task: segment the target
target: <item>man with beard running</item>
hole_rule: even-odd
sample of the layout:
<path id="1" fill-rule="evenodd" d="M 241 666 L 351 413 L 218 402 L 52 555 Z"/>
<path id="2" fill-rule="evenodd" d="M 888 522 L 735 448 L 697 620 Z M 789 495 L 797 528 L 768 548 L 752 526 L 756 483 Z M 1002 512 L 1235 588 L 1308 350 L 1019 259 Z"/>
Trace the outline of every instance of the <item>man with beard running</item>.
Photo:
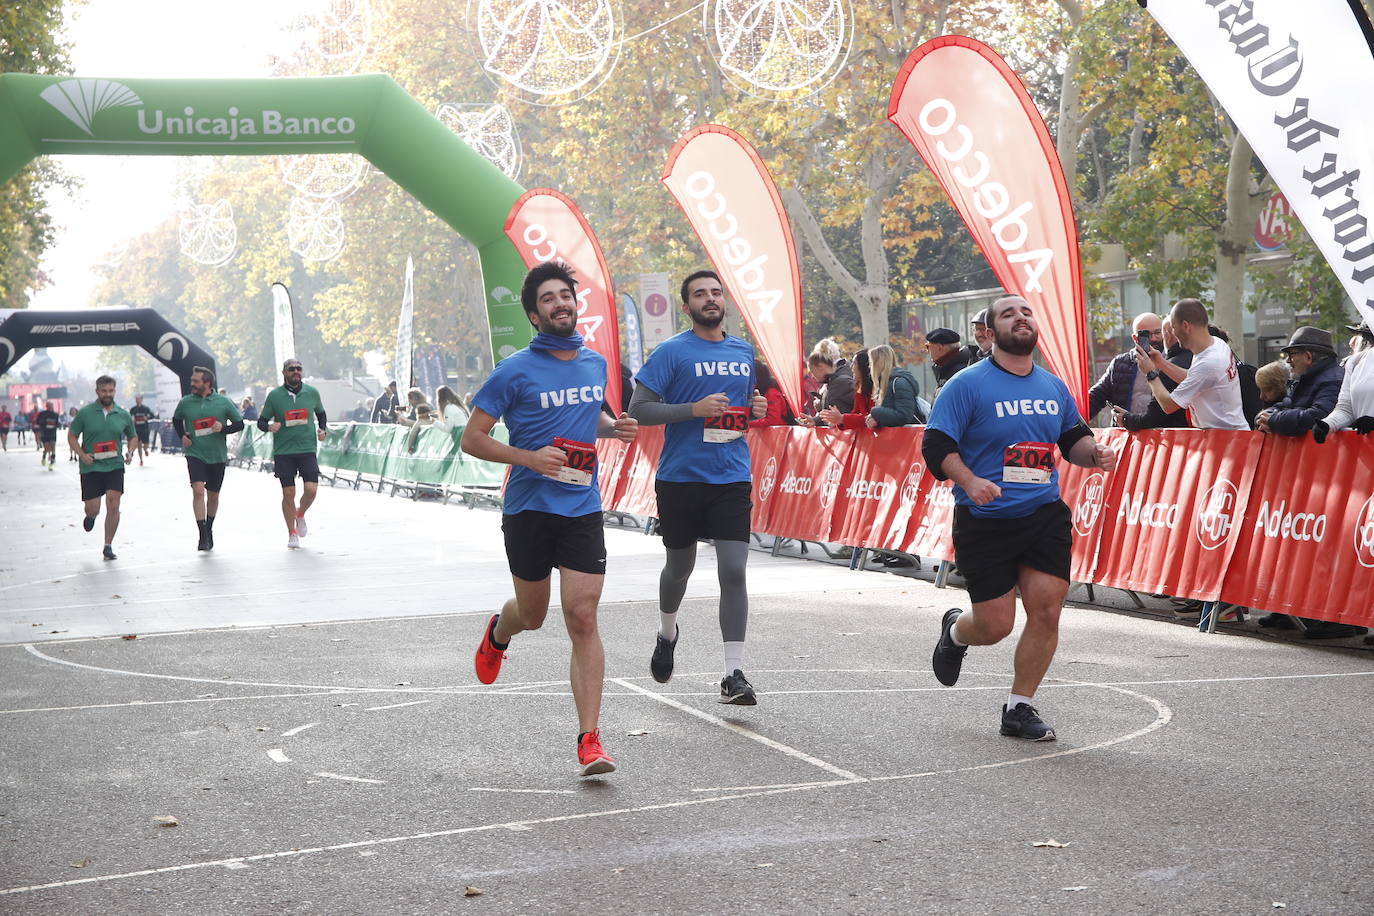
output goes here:
<path id="1" fill-rule="evenodd" d="M 40 462 L 48 467 L 50 471 L 55 469 L 55 461 L 56 441 L 61 420 L 60 416 L 53 408 L 52 401 L 47 401 L 43 409 L 37 413 L 34 424 L 35 435 L 39 437 L 41 449 Z"/>
<path id="2" fill-rule="evenodd" d="M 106 374 L 96 380 L 96 401 L 80 409 L 68 429 L 68 446 L 76 452 L 80 461 L 81 492 L 84 508 L 83 529 L 89 533 L 93 529 L 103 495 L 106 505 L 103 556 L 105 560 L 117 559 L 111 546 L 120 521 L 120 506 L 124 488 L 125 466 L 132 461 L 136 434 L 134 422 L 129 413 L 114 403 L 115 380 Z M 121 460 L 120 438 L 127 440 L 127 452 Z"/>
<path id="3" fill-rule="evenodd" d="M 521 289 L 522 306 L 538 332 L 528 347 L 501 360 L 478 392 L 460 443 L 463 451 L 479 459 L 512 465 L 503 502 L 502 530 L 515 593 L 487 623 L 475 656 L 476 677 L 484 685 L 495 682 L 511 638 L 524 631 L 540 629 L 549 609 L 552 569 L 559 568 L 561 608 L 571 643 L 570 681 L 579 724 L 577 751 L 581 775 L 609 774 L 617 767 L 600 742 L 599 722 L 606 658 L 596 619 L 604 579 L 606 555 L 594 439 L 615 437 L 628 442 L 635 438 L 639 424 L 624 413 L 617 420 L 602 412 L 607 366 L 603 356 L 585 347 L 577 329 L 576 281 L 564 263 L 537 264 L 528 274 Z M 509 445 L 490 436 L 495 423 L 504 417 Z"/>
<path id="4" fill-rule="evenodd" d="M 1039 328 L 1029 303 L 1017 296 L 1003 296 L 991 306 L 989 318 L 994 335 L 991 355 L 951 378 L 936 402 L 922 443 L 923 458 L 937 479 L 954 481 L 955 512 L 952 531 L 957 565 L 967 581 L 971 611 L 947 610 L 932 661 L 937 680 L 948 687 L 956 684 L 968 645 L 995 645 L 1012 632 L 1019 589 L 1027 623 L 1015 650 L 1011 693 L 1002 709 L 1000 733 L 1036 741 L 1056 740 L 1055 730 L 1041 719 L 1031 700 L 1048 669 L 1057 646 L 1059 617 L 1069 584 L 1072 536 L 1071 512 L 1060 498 L 1054 450 L 1076 465 L 1109 470 L 1115 468 L 1116 454 L 1096 444 L 1064 382 L 1033 362 Z"/>
<path id="5" fill-rule="evenodd" d="M 288 549 L 298 549 L 308 530 L 305 515 L 316 497 L 319 475 L 316 444 L 327 437 L 327 419 L 318 390 L 302 382 L 303 367 L 299 360 L 293 357 L 283 363 L 283 385 L 268 393 L 256 424 L 260 431 L 273 433 L 273 458 L 274 472 L 282 487 L 281 509 L 288 531 Z M 303 493 L 297 506 L 295 479 L 300 475 Z"/>
<path id="6" fill-rule="evenodd" d="M 656 347 L 638 375 L 629 413 L 645 425 L 666 425 L 664 446 L 656 471 L 655 489 L 666 562 L 659 582 L 660 626 L 649 667 L 656 682 L 667 683 L 671 678 L 679 632 L 677 614 L 695 564 L 697 539 L 713 538 L 721 593 L 718 616 L 724 647 L 724 671 L 718 703 L 755 706 L 757 694 L 742 670 L 748 611 L 746 578 L 752 490 L 749 448 L 745 437 L 749 419 L 765 416 L 767 402 L 754 387 L 754 347 L 742 339 L 728 336 L 722 326 L 726 307 L 725 293 L 718 275 L 702 269 L 688 276 L 681 285 L 682 309 L 692 321 L 692 327 Z"/>
<path id="7" fill-rule="evenodd" d="M 183 445 L 193 497 L 193 511 L 199 531 L 198 550 L 206 551 L 214 549 L 213 529 L 228 458 L 227 436 L 245 428 L 242 416 L 232 401 L 214 390 L 215 375 L 206 367 L 194 367 L 191 377 L 191 394 L 180 400 L 173 414 L 172 424 Z"/>

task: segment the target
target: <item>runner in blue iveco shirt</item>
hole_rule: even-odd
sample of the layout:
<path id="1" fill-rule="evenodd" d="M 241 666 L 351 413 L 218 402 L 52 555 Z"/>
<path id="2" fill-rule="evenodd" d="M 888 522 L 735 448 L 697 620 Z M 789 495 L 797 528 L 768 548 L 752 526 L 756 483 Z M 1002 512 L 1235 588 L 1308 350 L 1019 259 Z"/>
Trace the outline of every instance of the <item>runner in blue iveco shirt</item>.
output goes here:
<path id="1" fill-rule="evenodd" d="M 948 687 L 956 683 L 968 645 L 994 645 L 1014 629 L 1018 588 L 1027 619 L 1015 653 L 1013 688 L 1002 711 L 1001 734 L 1039 741 L 1055 740 L 1055 733 L 1030 703 L 1052 660 L 1058 640 L 1058 620 L 1069 583 L 1072 541 L 1071 512 L 1059 497 L 1055 451 L 1076 465 L 1112 470 L 1116 454 L 1096 444 L 1062 381 L 1032 362 L 1039 332 L 1031 306 L 1019 296 L 1006 296 L 994 302 L 989 315 L 994 342 L 991 356 L 952 377 L 936 402 L 921 446 L 926 463 L 937 478 L 954 480 L 955 508 L 953 535 L 957 566 L 967 581 L 972 608 L 963 614 L 957 607 L 946 612 L 932 662 L 937 679 Z"/>
<path id="2" fill-rule="evenodd" d="M 664 684 L 671 678 L 678 635 L 677 613 L 695 563 L 697 539 L 714 539 L 721 593 L 719 615 L 725 659 L 719 703 L 754 706 L 757 695 L 742 670 L 748 608 L 745 574 L 752 503 L 747 432 L 749 419 L 764 416 L 767 401 L 756 392 L 753 374 L 754 349 L 748 342 L 727 335 L 722 326 L 726 305 L 722 282 L 714 272 L 704 270 L 691 274 L 681 286 L 682 307 L 694 326 L 656 347 L 637 376 L 630 412 L 643 424 L 666 425 L 665 442 L 655 480 L 660 532 L 668 558 L 660 578 L 660 626 L 649 668 L 656 681 Z"/>
<path id="3" fill-rule="evenodd" d="M 474 409 L 462 436 L 461 449 L 477 458 L 512 465 L 504 499 L 502 530 L 516 594 L 487 623 L 475 656 L 476 675 L 483 684 L 495 682 L 512 636 L 542 627 L 549 608 L 552 568 L 559 568 L 561 605 L 572 645 L 571 685 L 579 721 L 577 752 L 582 775 L 613 772 L 616 765 L 601 744 L 598 727 L 606 658 L 597 627 L 597 610 L 604 579 L 606 559 L 594 442 L 598 436 L 633 441 L 639 424 L 624 413 L 616 420 L 602 412 L 606 374 L 606 359 L 585 347 L 577 329 L 576 281 L 563 263 L 543 263 L 528 272 L 520 294 L 527 316 L 539 332 L 528 347 L 502 360 L 475 396 Z M 495 440 L 490 434 L 498 419 L 505 419 L 510 444 Z"/>

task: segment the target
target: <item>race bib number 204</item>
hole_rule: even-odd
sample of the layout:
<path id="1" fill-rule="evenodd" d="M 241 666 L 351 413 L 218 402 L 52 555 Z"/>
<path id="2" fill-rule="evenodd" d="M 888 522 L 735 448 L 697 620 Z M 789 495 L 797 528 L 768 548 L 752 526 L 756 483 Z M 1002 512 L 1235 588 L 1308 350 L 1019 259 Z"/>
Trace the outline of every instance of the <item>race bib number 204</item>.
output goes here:
<path id="1" fill-rule="evenodd" d="M 1054 444 L 1039 442 L 1020 442 L 1006 448 L 1004 454 L 1003 483 L 1014 483 L 1046 484 L 1050 482 L 1054 466 Z"/>

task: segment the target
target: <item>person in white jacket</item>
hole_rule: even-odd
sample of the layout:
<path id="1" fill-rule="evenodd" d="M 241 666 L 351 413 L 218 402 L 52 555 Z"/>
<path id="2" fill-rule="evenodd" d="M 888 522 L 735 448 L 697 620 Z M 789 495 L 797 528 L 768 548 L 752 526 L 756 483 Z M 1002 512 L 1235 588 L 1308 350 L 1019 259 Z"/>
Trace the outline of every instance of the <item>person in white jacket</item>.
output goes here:
<path id="1" fill-rule="evenodd" d="M 1363 347 L 1351 356 L 1345 364 L 1345 373 L 1335 408 L 1325 417 L 1314 425 L 1313 436 L 1318 443 L 1323 442 L 1331 431 L 1351 429 L 1364 436 L 1374 430 L 1374 334 L 1367 323 L 1352 328 L 1363 341 Z"/>

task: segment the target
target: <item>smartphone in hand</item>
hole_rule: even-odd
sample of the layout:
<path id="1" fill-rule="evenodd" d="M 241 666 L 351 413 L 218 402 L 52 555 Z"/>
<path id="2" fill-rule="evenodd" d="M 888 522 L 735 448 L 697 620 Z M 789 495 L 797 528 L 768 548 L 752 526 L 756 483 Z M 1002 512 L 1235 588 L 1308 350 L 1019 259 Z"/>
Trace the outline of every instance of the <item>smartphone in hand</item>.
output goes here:
<path id="1" fill-rule="evenodd" d="M 1147 354 L 1149 354 L 1152 345 L 1151 343 L 1150 332 L 1141 330 L 1136 335 L 1136 343 L 1139 348 Z"/>

